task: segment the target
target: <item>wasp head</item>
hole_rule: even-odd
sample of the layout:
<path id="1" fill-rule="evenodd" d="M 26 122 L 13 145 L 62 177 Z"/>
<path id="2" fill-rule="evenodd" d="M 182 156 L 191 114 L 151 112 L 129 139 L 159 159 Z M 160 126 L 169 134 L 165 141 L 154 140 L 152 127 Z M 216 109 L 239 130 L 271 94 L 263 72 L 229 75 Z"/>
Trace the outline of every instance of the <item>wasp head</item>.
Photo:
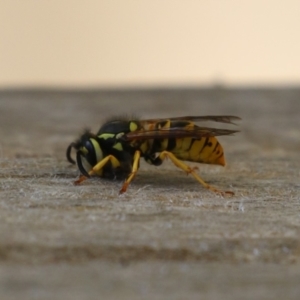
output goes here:
<path id="1" fill-rule="evenodd" d="M 68 147 L 66 152 L 66 156 L 68 161 L 73 164 L 77 163 L 78 167 L 80 171 L 84 176 L 89 177 L 88 173 L 97 163 L 99 161 L 103 158 L 103 152 L 100 145 L 100 142 L 96 135 L 92 134 L 90 131 L 86 131 L 76 142 L 71 143 Z M 71 156 L 71 152 L 73 148 L 76 150 L 76 162 Z"/>

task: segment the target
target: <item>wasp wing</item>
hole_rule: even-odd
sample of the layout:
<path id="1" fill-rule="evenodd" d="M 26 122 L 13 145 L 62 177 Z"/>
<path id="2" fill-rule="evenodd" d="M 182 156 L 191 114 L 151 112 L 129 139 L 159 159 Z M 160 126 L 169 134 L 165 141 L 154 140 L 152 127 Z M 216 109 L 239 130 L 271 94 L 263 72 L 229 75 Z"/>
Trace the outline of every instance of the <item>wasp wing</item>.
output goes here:
<path id="1" fill-rule="evenodd" d="M 189 137 L 197 139 L 204 137 L 209 137 L 226 135 L 230 135 L 239 131 L 234 130 L 222 129 L 204 127 L 199 127 L 192 129 L 185 129 L 178 127 L 174 127 L 170 128 L 166 128 L 150 130 L 141 130 L 130 132 L 122 136 L 121 139 L 125 141 L 139 140 L 152 139 L 157 139 L 178 138 L 182 138 Z"/>
<path id="2" fill-rule="evenodd" d="M 154 123 L 166 120 L 175 121 L 193 121 L 197 122 L 206 121 L 213 121 L 217 122 L 233 124 L 236 125 L 233 121 L 237 121 L 242 119 L 241 118 L 236 116 L 223 115 L 219 115 L 211 116 L 207 115 L 209 116 L 190 116 L 176 117 L 170 118 L 156 119 L 152 119 L 142 120 L 142 122 Z"/>

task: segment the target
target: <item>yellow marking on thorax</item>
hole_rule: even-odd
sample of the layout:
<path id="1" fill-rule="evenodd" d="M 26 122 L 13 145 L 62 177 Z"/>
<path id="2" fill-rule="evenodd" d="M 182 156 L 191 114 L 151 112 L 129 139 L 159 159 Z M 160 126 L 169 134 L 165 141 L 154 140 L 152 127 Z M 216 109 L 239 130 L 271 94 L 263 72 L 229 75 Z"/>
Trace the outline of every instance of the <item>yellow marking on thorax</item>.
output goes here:
<path id="1" fill-rule="evenodd" d="M 115 135 L 115 137 L 116 139 L 120 139 L 123 135 L 124 137 L 124 132 L 121 132 Z"/>
<path id="2" fill-rule="evenodd" d="M 110 138 L 114 138 L 115 136 L 115 134 L 109 133 L 104 133 L 99 136 L 100 138 L 105 140 Z"/>
<path id="3" fill-rule="evenodd" d="M 119 142 L 117 143 L 112 147 L 115 149 L 119 151 L 123 151 L 123 147 L 121 143 Z"/>
<path id="4" fill-rule="evenodd" d="M 134 122 L 130 122 L 129 127 L 130 131 L 132 132 L 137 130 L 138 128 L 138 124 Z"/>
<path id="5" fill-rule="evenodd" d="M 140 149 L 142 153 L 146 153 L 149 148 L 149 141 L 146 141 L 140 145 L 139 149 Z"/>

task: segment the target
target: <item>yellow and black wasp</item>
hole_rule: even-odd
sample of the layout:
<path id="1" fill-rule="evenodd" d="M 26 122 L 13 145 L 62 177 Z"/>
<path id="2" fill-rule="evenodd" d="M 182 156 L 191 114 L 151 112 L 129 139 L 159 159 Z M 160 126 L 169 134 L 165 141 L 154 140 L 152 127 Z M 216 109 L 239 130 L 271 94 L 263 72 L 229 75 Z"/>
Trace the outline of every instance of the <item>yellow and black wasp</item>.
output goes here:
<path id="1" fill-rule="evenodd" d="M 151 119 L 143 120 L 121 119 L 119 118 L 108 121 L 100 128 L 97 134 L 87 131 L 81 136 L 79 140 L 69 145 L 67 149 L 66 154 L 68 161 L 74 164 L 76 163 L 71 156 L 72 147 L 76 150 L 76 162 L 82 176 L 74 183 L 79 184 L 87 178 L 93 175 L 109 178 L 126 178 L 126 179 L 119 193 L 124 193 L 137 172 L 139 165 L 140 158 L 143 157 L 147 162 L 156 166 L 161 165 L 164 159 L 168 158 L 178 167 L 187 173 L 192 175 L 195 179 L 205 187 L 215 192 L 222 194 L 234 194 L 229 191 L 223 192 L 207 184 L 196 172 L 196 168 L 187 165 L 182 161 L 188 161 L 208 164 L 225 165 L 225 161 L 223 149 L 215 136 L 230 135 L 238 131 L 235 130 L 221 129 L 197 126 L 194 122 L 205 121 L 211 121 L 235 124 L 232 122 L 241 118 L 234 116 L 187 116 L 164 119 Z"/>

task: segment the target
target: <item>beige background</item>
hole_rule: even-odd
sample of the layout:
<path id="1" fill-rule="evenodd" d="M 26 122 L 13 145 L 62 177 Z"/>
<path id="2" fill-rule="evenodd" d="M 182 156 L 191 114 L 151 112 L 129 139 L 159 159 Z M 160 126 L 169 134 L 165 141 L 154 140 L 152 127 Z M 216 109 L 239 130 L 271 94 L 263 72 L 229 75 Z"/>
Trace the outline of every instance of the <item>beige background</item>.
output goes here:
<path id="1" fill-rule="evenodd" d="M 300 32 L 300 1 L 262 0 L 240 1 L 236 0 L 218 1 L 184 1 L 168 0 L 136 1 L 128 0 L 104 1 L 54 0 L 48 1 L 26 0 L 0 0 L 0 88 L 22 86 L 75 87 L 130 85 L 201 85 L 222 84 L 229 85 L 300 84 Z"/>

